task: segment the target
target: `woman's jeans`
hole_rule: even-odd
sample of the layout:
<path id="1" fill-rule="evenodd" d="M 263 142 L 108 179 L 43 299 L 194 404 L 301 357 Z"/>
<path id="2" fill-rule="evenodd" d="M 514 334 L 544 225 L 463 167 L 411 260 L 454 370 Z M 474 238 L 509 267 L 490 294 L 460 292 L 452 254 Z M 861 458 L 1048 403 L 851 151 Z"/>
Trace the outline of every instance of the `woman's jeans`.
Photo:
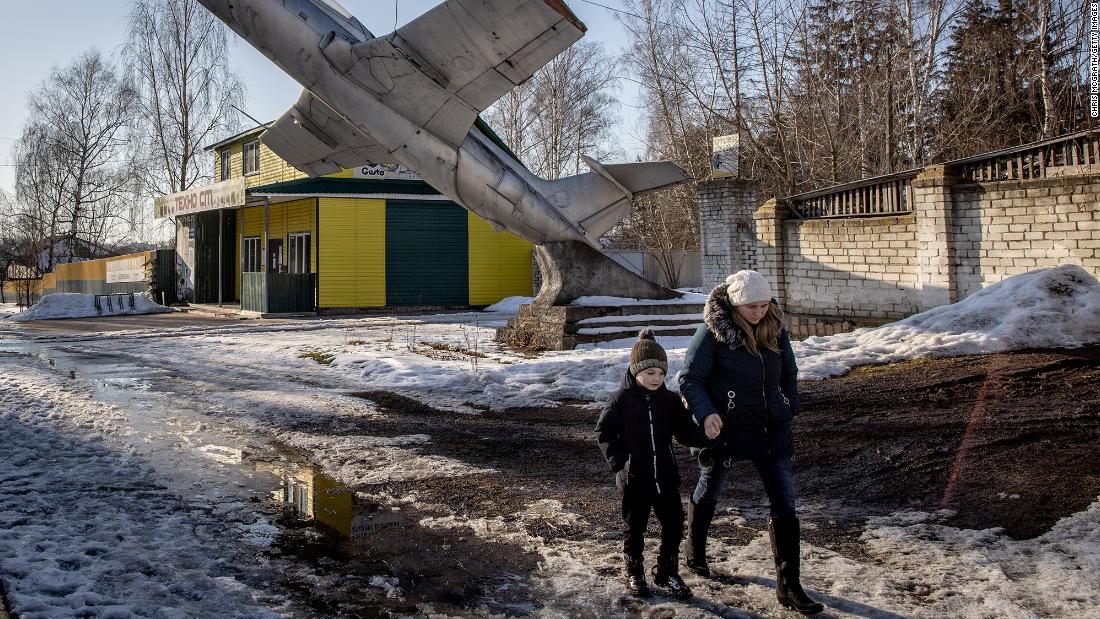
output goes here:
<path id="1" fill-rule="evenodd" d="M 795 517 L 795 495 L 793 466 L 791 457 L 777 459 L 766 458 L 751 460 L 760 476 L 770 503 L 771 517 Z M 722 460 L 718 460 L 710 471 L 701 470 L 698 482 L 691 498 L 692 502 L 698 505 L 703 503 L 716 504 L 730 472 Z"/>

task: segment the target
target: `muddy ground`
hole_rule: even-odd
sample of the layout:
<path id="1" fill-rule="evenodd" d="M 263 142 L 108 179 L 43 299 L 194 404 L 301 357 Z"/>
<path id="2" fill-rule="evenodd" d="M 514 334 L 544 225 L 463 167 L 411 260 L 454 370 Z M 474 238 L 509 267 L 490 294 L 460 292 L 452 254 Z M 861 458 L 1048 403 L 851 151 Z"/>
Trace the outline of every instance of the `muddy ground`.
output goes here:
<path id="1" fill-rule="evenodd" d="M 863 367 L 841 378 L 800 384 L 803 406 L 795 431 L 797 482 L 800 505 L 813 506 L 817 528 L 803 532 L 808 542 L 861 559 L 860 537 L 867 517 L 904 510 L 954 510 L 946 524 L 967 528 L 1001 527 L 1014 538 L 1030 538 L 1045 532 L 1058 519 L 1088 507 L 1100 492 L 1100 346 L 1074 350 L 1039 350 L 997 355 L 918 360 L 880 367 Z M 556 499 L 591 526 L 548 524 L 534 532 L 549 541 L 603 539 L 618 544 L 620 525 L 618 496 L 595 443 L 593 429 L 598 409 L 578 402 L 551 409 L 517 409 L 468 415 L 434 410 L 406 397 L 386 392 L 357 393 L 386 411 L 384 419 L 366 419 L 354 432 L 378 436 L 430 434 L 432 442 L 417 449 L 497 471 L 489 474 L 353 488 L 362 493 L 400 496 L 415 493 L 420 503 L 437 504 L 463 517 L 512 517 L 536 500 Z M 508 543 L 424 529 L 412 521 L 370 542 L 330 539 L 283 545 L 330 570 L 350 575 L 386 572 L 400 579 L 405 600 L 380 603 L 369 612 L 356 603 L 356 615 L 411 612 L 422 601 L 454 614 L 483 605 L 491 611 L 522 614 L 540 605 L 527 594 L 526 579 L 536 568 L 540 557 Z M 748 542 L 766 528 L 766 499 L 751 465 L 741 463 L 722 505 L 737 506 L 745 519 L 741 525 L 720 518 L 711 535 Z M 314 591 L 313 603 L 319 611 L 339 615 L 352 608 Z M 682 493 L 685 497 L 697 477 L 697 468 L 681 448 Z M 617 573 L 617 564 L 592 567 L 598 573 Z"/>

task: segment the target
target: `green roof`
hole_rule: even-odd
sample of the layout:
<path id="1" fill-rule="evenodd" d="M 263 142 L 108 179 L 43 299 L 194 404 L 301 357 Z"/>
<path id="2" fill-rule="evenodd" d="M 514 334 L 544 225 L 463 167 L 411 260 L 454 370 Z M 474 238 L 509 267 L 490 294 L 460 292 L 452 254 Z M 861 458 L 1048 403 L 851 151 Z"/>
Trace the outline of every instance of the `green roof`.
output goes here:
<path id="1" fill-rule="evenodd" d="M 317 177 L 282 182 L 248 188 L 248 192 L 254 194 L 394 194 L 441 195 L 438 191 L 426 182 L 418 180 L 388 179 L 368 179 Z"/>

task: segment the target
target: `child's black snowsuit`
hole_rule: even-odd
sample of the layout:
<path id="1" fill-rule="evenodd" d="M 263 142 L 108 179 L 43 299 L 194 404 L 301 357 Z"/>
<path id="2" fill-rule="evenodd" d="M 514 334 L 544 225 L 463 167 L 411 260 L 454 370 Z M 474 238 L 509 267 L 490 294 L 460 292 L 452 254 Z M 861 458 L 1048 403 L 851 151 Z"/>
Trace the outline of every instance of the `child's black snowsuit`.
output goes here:
<path id="1" fill-rule="evenodd" d="M 645 530 L 651 509 L 661 524 L 661 547 L 658 561 L 659 565 L 675 566 L 683 533 L 684 514 L 680 498 L 678 468 L 671 444 L 674 437 L 685 446 L 705 446 L 705 433 L 694 422 L 678 394 L 671 392 L 663 385 L 653 392 L 638 384 L 632 375 L 627 371 L 620 389 L 610 397 L 600 416 L 596 426 L 600 448 L 616 477 L 616 483 L 623 491 L 622 512 L 625 523 L 624 534 L 624 552 L 627 561 L 641 564 Z"/>

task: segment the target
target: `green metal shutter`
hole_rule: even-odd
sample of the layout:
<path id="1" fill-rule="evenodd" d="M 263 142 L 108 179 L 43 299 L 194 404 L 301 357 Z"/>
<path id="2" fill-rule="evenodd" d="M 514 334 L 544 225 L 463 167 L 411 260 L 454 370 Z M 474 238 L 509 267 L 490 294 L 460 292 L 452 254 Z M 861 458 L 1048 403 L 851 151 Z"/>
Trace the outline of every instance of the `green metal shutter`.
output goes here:
<path id="1" fill-rule="evenodd" d="M 387 306 L 464 306 L 469 304 L 467 212 L 451 202 L 388 202 L 386 209 L 386 268 Z"/>

